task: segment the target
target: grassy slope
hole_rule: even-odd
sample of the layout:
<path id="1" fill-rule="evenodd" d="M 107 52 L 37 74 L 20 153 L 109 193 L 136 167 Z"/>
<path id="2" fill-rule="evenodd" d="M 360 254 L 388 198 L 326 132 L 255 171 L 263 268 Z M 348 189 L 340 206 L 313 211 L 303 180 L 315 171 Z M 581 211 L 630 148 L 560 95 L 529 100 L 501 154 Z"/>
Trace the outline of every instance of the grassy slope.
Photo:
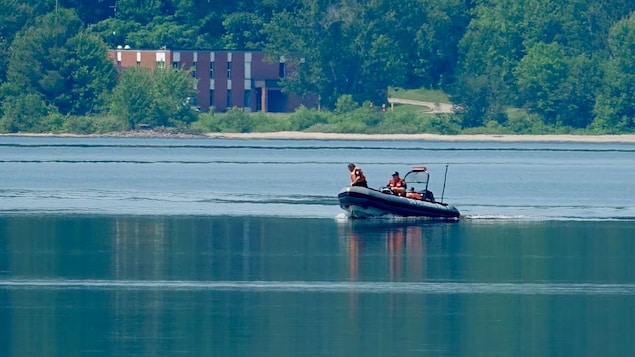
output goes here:
<path id="1" fill-rule="evenodd" d="M 443 92 L 439 90 L 415 89 L 403 89 L 390 87 L 388 93 L 388 97 L 395 98 L 413 100 L 424 101 L 436 103 L 450 103 L 448 96 Z"/>

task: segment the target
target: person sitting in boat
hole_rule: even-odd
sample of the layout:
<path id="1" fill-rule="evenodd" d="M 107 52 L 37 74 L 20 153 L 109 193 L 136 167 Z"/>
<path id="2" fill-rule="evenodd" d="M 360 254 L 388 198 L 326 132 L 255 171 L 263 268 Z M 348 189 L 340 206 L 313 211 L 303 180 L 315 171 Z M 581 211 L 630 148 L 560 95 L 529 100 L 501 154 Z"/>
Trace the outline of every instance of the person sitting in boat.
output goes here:
<path id="1" fill-rule="evenodd" d="M 395 171 L 392 176 L 392 178 L 388 183 L 388 188 L 395 194 L 399 196 L 406 196 L 406 190 L 407 186 L 404 180 L 399 176 L 399 172 Z"/>
<path id="2" fill-rule="evenodd" d="M 367 188 L 368 187 L 367 182 L 362 170 L 354 164 L 349 162 L 348 167 L 348 168 L 351 174 L 350 178 L 351 180 L 350 186 L 358 186 Z"/>
<path id="3" fill-rule="evenodd" d="M 411 198 L 421 200 L 422 198 L 422 197 L 420 193 L 415 191 L 414 187 L 411 187 L 409 192 L 406 195 L 407 198 Z"/>

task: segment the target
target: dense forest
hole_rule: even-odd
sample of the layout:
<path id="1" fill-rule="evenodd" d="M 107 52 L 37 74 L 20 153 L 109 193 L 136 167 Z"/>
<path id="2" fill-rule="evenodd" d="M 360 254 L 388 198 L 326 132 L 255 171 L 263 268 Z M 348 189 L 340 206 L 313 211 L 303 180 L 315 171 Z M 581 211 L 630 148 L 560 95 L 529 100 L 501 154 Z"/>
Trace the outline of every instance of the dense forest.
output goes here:
<path id="1" fill-rule="evenodd" d="M 74 131 L 96 131 L 116 128 L 129 129 L 143 123 L 166 126 L 189 125 L 200 120 L 209 131 L 233 128 L 213 119 L 214 113 L 197 113 L 185 104 L 192 78 L 178 69 L 171 73 L 138 69 L 117 74 L 106 54 L 108 49 L 121 45 L 147 49 L 218 50 L 262 50 L 274 58 L 282 56 L 299 71 L 282 82 L 284 90 L 302 94 L 315 92 L 332 115 L 362 108 L 364 102 L 384 100 L 387 87 L 436 89 L 448 94 L 457 111 L 436 121 L 442 133 L 452 126 L 464 129 L 504 126 L 520 133 L 528 128 L 563 128 L 599 133 L 635 132 L 635 2 L 628 0 L 601 2 L 585 0 L 235 0 L 0 0 L 0 132 L 61 130 Z M 292 121 L 303 121 L 301 130 L 316 124 L 323 128 L 332 120 L 303 109 Z M 384 118 L 379 118 L 365 122 L 367 126 L 379 125 Z M 238 113 L 228 113 L 226 118 L 242 119 Z M 429 126 L 415 126 L 414 130 L 426 130 Z M 165 92 L 164 87 L 184 89 Z"/>

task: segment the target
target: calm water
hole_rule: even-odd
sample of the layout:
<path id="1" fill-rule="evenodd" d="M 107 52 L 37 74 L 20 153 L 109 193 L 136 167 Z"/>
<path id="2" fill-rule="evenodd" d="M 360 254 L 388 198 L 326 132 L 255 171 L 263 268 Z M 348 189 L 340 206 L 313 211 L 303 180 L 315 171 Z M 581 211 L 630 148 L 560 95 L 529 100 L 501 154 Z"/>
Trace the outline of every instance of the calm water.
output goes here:
<path id="1" fill-rule="evenodd" d="M 25 138 L 0 137 L 0 356 L 76 355 L 377 356 L 508 356 L 512 355 L 621 356 L 635 354 L 633 301 L 635 297 L 635 144 L 479 143 L 187 139 Z M 406 172 L 410 166 L 423 164 L 429 167 L 434 195 L 457 206 L 465 217 L 458 222 L 392 219 L 352 221 L 343 217 L 335 196 L 348 181 L 347 162 L 360 164 L 374 187 L 386 184 L 392 171 Z M 442 182 L 448 165 L 446 188 Z"/>

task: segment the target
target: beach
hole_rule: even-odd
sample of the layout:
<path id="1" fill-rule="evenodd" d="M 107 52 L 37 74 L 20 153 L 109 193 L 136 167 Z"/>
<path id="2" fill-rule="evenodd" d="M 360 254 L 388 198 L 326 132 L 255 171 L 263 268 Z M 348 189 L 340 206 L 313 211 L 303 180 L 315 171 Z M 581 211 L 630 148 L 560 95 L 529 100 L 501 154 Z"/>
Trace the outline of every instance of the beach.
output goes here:
<path id="1" fill-rule="evenodd" d="M 421 141 L 476 142 L 578 142 L 601 143 L 635 143 L 635 134 L 613 135 L 495 135 L 491 134 L 459 135 L 419 134 L 356 134 L 334 133 L 290 132 L 271 132 L 267 133 L 208 133 L 204 136 L 215 138 L 244 139 L 286 139 L 309 140 L 388 140 Z"/>
<path id="2" fill-rule="evenodd" d="M 367 134 L 345 133 L 325 133 L 292 131 L 249 133 L 204 133 L 200 134 L 186 133 L 170 130 L 135 130 L 133 131 L 86 135 L 74 134 L 46 133 L 14 133 L 0 134 L 0 137 L 19 136 L 44 137 L 138 137 L 161 138 L 214 138 L 237 139 L 264 139 L 287 140 L 358 140 L 362 141 L 373 140 L 422 141 L 467 142 L 577 142 L 600 143 L 635 143 L 635 134 L 609 135 L 582 135 L 560 134 L 531 135 L 491 134 L 457 135 L 444 135 L 423 133 L 419 134 Z"/>

